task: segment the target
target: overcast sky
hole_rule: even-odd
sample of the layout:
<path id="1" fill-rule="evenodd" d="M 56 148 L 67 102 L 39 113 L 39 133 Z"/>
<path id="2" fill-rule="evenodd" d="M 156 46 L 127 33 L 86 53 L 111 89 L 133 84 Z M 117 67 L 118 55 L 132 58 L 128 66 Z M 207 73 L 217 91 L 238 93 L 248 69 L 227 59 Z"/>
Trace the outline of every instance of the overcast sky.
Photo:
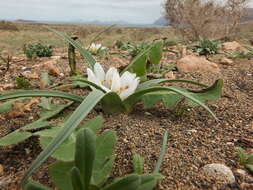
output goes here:
<path id="1" fill-rule="evenodd" d="M 91 21 L 95 20 L 106 21 L 117 21 L 121 20 L 126 21 L 133 23 L 140 23 L 145 24 L 152 23 L 162 15 L 163 11 L 162 5 L 165 0 L 0 0 L 0 19 L 15 19 L 40 20 L 67 21 L 78 20 Z M 251 7 L 253 7 L 253 2 L 251 2 Z"/>
<path id="2" fill-rule="evenodd" d="M 160 17 L 163 11 L 162 6 L 164 0 L 0 0 L 0 19 L 21 19 L 52 20 L 63 21 L 78 20 L 80 19 L 86 21 L 98 20 L 103 21 L 116 21 L 120 20 L 127 21 L 133 23 L 151 23 Z"/>

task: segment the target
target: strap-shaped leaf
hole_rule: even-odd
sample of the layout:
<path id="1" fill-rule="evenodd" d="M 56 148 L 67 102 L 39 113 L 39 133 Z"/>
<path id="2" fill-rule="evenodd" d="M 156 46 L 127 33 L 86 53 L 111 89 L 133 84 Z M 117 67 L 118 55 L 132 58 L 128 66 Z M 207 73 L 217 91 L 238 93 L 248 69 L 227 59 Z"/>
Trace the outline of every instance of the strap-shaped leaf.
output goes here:
<path id="1" fill-rule="evenodd" d="M 118 180 L 115 182 L 109 185 L 104 188 L 100 189 L 103 190 L 137 190 L 138 188 L 141 184 L 141 180 L 140 176 L 134 174 L 134 175 L 127 176 L 123 178 Z"/>
<path id="2" fill-rule="evenodd" d="M 142 157 L 138 154 L 134 154 L 136 155 L 133 155 L 133 168 L 135 173 L 140 175 L 142 174 L 144 169 L 143 170 L 144 166 L 144 161 Z"/>
<path id="3" fill-rule="evenodd" d="M 84 186 L 81 179 L 82 179 L 80 172 L 80 170 L 78 168 L 74 167 L 71 169 L 71 178 L 73 190 L 84 190 Z"/>
<path id="4" fill-rule="evenodd" d="M 140 90 L 150 87 L 154 85 L 160 84 L 163 83 L 175 83 L 173 82 L 187 83 L 195 85 L 202 87 L 207 88 L 208 86 L 204 84 L 196 82 L 196 81 L 181 79 L 155 79 L 153 80 L 149 80 L 140 84 L 137 89 L 137 91 Z"/>
<path id="5" fill-rule="evenodd" d="M 51 31 L 58 35 L 60 37 L 64 40 L 68 42 L 74 46 L 80 53 L 85 60 L 89 65 L 90 68 L 94 68 L 93 67 L 96 62 L 96 61 L 92 56 L 89 51 L 88 52 L 85 48 L 84 49 L 80 43 L 72 39 L 71 37 L 64 33 L 58 31 L 52 28 L 48 27 L 45 28 L 47 28 Z"/>
<path id="6" fill-rule="evenodd" d="M 6 146 L 14 144 L 16 144 L 25 140 L 32 136 L 32 133 L 28 132 L 23 132 L 22 130 L 22 132 L 18 130 L 15 131 L 1 138 L 0 139 L 0 146 Z"/>
<path id="7" fill-rule="evenodd" d="M 144 95 L 150 93 L 159 92 L 164 91 L 171 92 L 171 91 L 179 94 L 187 98 L 193 102 L 207 110 L 216 120 L 218 120 L 217 118 L 211 110 L 201 101 L 195 97 L 191 94 L 179 88 L 174 86 L 166 87 L 161 87 L 157 86 L 159 87 L 152 87 L 141 90 L 136 92 L 127 98 L 124 102 L 125 106 L 127 106 L 128 109 L 131 109 L 133 105 L 137 103 L 141 98 Z"/>
<path id="8" fill-rule="evenodd" d="M 95 88 L 102 91 L 102 92 L 106 93 L 106 91 L 99 86 L 94 83 L 84 79 L 84 78 L 77 77 L 72 79 L 74 80 L 72 81 L 76 81 L 86 84 Z"/>
<path id="9" fill-rule="evenodd" d="M 154 170 L 153 173 L 159 173 L 160 168 L 163 160 L 164 158 L 164 156 L 167 150 L 167 143 L 168 137 L 168 133 L 167 130 L 164 134 L 163 139 L 163 141 L 161 149 L 160 155 Z"/>
<path id="10" fill-rule="evenodd" d="M 78 169 L 80 171 L 80 175 L 83 182 L 84 188 L 88 190 L 89 188 L 90 183 L 92 174 L 93 164 L 95 159 L 96 147 L 96 137 L 94 133 L 89 129 L 84 129 L 80 131 L 77 136 L 76 146 L 75 159 L 75 165 Z"/>
<path id="11" fill-rule="evenodd" d="M 22 179 L 22 186 L 25 186 L 24 185 L 28 179 L 37 168 L 50 156 L 65 139 L 71 134 L 80 123 L 94 107 L 105 95 L 103 92 L 99 91 L 93 91 L 86 97 L 67 121 L 64 126 L 60 133 L 54 139 L 46 148 L 47 149 L 43 150 L 30 167 L 24 175 Z"/>
<path id="12" fill-rule="evenodd" d="M 23 97 L 54 97 L 67 99 L 78 102 L 82 102 L 84 98 L 80 96 L 67 93 L 59 91 L 47 90 L 19 90 L 15 91 L 6 93 L 0 95 L 0 101 L 2 100 L 13 99 Z"/>

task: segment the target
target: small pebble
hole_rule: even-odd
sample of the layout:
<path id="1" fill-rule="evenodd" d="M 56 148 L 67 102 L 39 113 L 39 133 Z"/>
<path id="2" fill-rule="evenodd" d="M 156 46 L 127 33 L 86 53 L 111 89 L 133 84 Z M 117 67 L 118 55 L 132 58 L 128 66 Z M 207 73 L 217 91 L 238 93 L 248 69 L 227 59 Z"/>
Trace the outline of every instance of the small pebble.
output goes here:
<path id="1" fill-rule="evenodd" d="M 221 164 L 208 164 L 203 167 L 203 170 L 205 174 L 211 177 L 213 177 L 218 180 L 223 180 L 221 181 L 225 183 L 223 184 L 231 184 L 235 183 L 235 178 L 231 169 L 226 166 L 227 165 Z"/>
<path id="2" fill-rule="evenodd" d="M 187 130 L 187 132 L 193 133 L 197 133 L 198 131 L 194 129 L 190 130 Z"/>
<path id="3" fill-rule="evenodd" d="M 151 116 L 153 115 L 149 112 L 145 112 L 145 115 Z"/>
<path id="4" fill-rule="evenodd" d="M 26 67 L 24 66 L 20 69 L 23 71 L 28 71 L 32 69 L 31 67 Z"/>
<path id="5" fill-rule="evenodd" d="M 244 175 L 242 176 L 247 175 L 247 172 L 246 171 L 241 169 L 237 169 L 236 172 L 239 174 Z"/>

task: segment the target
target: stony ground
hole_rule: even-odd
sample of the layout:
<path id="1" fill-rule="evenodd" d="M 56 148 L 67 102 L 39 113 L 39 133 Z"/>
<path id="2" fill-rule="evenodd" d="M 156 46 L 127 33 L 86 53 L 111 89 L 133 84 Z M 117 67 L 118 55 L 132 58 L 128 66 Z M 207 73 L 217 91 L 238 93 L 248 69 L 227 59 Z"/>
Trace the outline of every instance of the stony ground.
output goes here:
<path id="1" fill-rule="evenodd" d="M 177 116 L 174 110 L 167 110 L 160 104 L 146 110 L 142 105 L 138 105 L 131 114 L 108 115 L 96 110 L 89 114 L 88 119 L 98 114 L 104 115 L 105 121 L 103 129 L 114 129 L 117 133 L 118 139 L 117 143 L 115 164 L 113 176 L 122 176 L 132 172 L 131 158 L 134 153 L 140 153 L 145 158 L 145 172 L 152 171 L 159 155 L 164 130 L 169 132 L 168 149 L 161 170 L 164 178 L 159 184 L 156 190 L 165 190 L 174 189 L 183 190 L 206 189 L 253 189 L 253 177 L 249 173 L 241 174 L 237 169 L 243 169 L 238 163 L 238 158 L 235 148 L 239 146 L 244 148 L 248 153 L 253 152 L 253 60 L 243 59 L 237 59 L 234 63 L 227 65 L 217 64 L 221 71 L 217 73 L 205 72 L 181 73 L 177 71 L 173 73 L 176 78 L 193 79 L 209 85 L 221 77 L 224 81 L 223 96 L 217 101 L 207 103 L 219 119 L 217 123 L 203 108 L 195 108 L 187 110 L 183 115 Z M 39 76 L 42 71 L 50 72 L 50 78 L 53 84 L 61 84 L 68 76 L 68 71 L 66 55 L 60 54 L 57 49 L 55 54 L 59 57 L 37 59 L 32 61 L 27 61 L 23 55 L 14 56 L 14 62 L 7 73 L 0 75 L 0 93 L 15 88 L 15 77 L 22 75 L 28 77 L 34 88 L 40 88 Z M 24 142 L 8 147 L 0 147 L 0 189 L 7 190 L 15 190 L 22 175 L 41 150 L 37 137 L 32 137 Z M 25 112 L 13 114 L 13 111 L 0 115 L 0 137 L 5 135 L 37 119 L 38 106 L 34 103 Z M 231 168 L 236 178 L 236 183 L 231 185 L 223 185 L 221 181 L 207 176 L 202 172 L 202 167 L 212 163 L 221 163 Z M 120 66 L 129 60 L 116 55 L 98 58 L 105 66 Z M 52 186 L 47 173 L 47 164 L 54 160 L 50 158 L 33 177 L 46 185 Z M 164 65 L 174 61 L 170 54 L 165 54 L 163 59 Z M 78 58 L 78 70 L 85 71 L 85 64 Z M 78 89 L 75 93 L 81 93 Z M 53 69 L 51 64 L 53 61 Z"/>

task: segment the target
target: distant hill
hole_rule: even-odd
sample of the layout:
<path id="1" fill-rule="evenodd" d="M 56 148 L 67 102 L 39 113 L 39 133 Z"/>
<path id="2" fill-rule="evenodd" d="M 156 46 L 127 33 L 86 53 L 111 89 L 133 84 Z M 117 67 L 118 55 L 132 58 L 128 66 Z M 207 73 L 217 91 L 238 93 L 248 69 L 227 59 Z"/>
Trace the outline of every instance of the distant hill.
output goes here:
<path id="1" fill-rule="evenodd" d="M 243 22 L 253 21 L 253 8 L 247 8 L 246 11 L 246 17 L 242 19 L 242 23 Z"/>
<path id="2" fill-rule="evenodd" d="M 98 21 L 100 20 L 87 21 L 80 19 L 71 20 L 67 21 L 47 20 L 28 20 L 18 19 L 20 20 L 16 20 L 16 22 L 25 22 L 38 23 L 55 24 L 76 24 L 93 25 L 99 25 L 106 26 L 115 25 L 119 26 L 136 27 L 151 27 L 154 25 L 152 24 L 139 24 L 131 23 L 124 21 L 119 20 L 113 21 Z"/>
<path id="3" fill-rule="evenodd" d="M 153 25 L 160 26 L 165 26 L 169 25 L 169 21 L 164 17 L 160 17 L 160 18 L 156 20 L 153 24 Z"/>

